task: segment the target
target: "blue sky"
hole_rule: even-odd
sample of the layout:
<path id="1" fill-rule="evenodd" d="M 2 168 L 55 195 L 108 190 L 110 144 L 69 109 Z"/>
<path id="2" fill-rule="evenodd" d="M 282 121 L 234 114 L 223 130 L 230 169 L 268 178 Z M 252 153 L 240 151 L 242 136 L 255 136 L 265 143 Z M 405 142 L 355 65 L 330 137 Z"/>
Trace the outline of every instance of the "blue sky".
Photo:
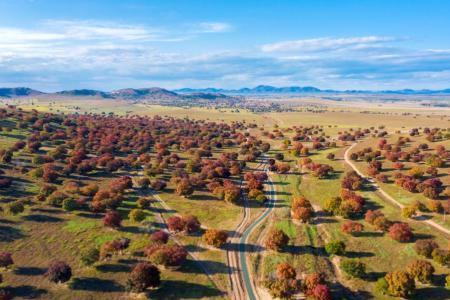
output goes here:
<path id="1" fill-rule="evenodd" d="M 224 0 L 132 1 L 118 0 L 100 1 L 0 0 L 0 86 L 26 86 L 47 91 L 81 88 L 110 90 L 127 87 L 145 87 L 158 86 L 168 88 L 193 87 L 211 87 L 234 88 L 267 84 L 279 86 L 296 85 L 302 86 L 311 85 L 322 88 L 353 89 L 450 88 L 450 1 L 385 0 L 325 1 L 316 0 L 304 1 L 244 1 Z"/>

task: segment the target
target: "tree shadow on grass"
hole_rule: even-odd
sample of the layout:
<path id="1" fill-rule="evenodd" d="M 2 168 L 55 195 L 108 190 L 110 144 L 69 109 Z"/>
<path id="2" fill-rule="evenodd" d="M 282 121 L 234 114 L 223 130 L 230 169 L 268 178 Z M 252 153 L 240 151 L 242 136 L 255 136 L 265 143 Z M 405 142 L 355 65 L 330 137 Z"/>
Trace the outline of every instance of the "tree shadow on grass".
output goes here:
<path id="1" fill-rule="evenodd" d="M 241 251 L 251 253 L 261 252 L 264 248 L 258 245 L 250 244 L 229 243 L 228 243 L 221 247 L 225 250 L 230 251 Z"/>
<path id="2" fill-rule="evenodd" d="M 103 217 L 101 214 L 95 213 L 83 212 L 79 212 L 81 213 L 77 213 L 78 216 L 91 219 L 99 219 Z"/>
<path id="3" fill-rule="evenodd" d="M 156 207 L 150 207 L 148 210 L 154 213 L 175 213 L 176 211 L 172 209 L 168 209 L 170 210 L 164 208 Z"/>
<path id="4" fill-rule="evenodd" d="M 64 211 L 59 209 L 43 208 L 33 208 L 30 210 L 34 212 L 47 213 L 56 214 L 60 214 L 64 213 Z"/>
<path id="5" fill-rule="evenodd" d="M 148 293 L 150 299 L 180 299 L 184 298 L 199 299 L 204 299 L 223 295 L 223 292 L 215 288 L 207 286 L 194 283 L 190 283 L 185 281 L 173 280 L 165 280 L 160 289 L 153 291 Z"/>
<path id="6" fill-rule="evenodd" d="M 216 198 L 209 195 L 199 194 L 194 194 L 190 196 L 189 195 L 188 200 L 206 201 L 215 200 L 216 200 Z"/>
<path id="7" fill-rule="evenodd" d="M 342 299 L 359 300 L 374 299 L 373 295 L 371 293 L 364 291 L 360 291 L 354 292 L 337 281 L 336 283 L 331 283 L 330 288 L 332 293 L 333 299 Z"/>
<path id="8" fill-rule="evenodd" d="M 82 277 L 78 278 L 74 278 L 70 284 L 70 289 L 75 290 L 92 291 L 97 292 L 111 292 L 124 291 L 124 287 L 112 280 L 101 279 L 93 277 Z"/>
<path id="9" fill-rule="evenodd" d="M 114 264 L 106 264 L 98 265 L 95 267 L 96 269 L 97 270 L 104 273 L 110 273 L 125 272 L 129 272 L 131 271 L 131 267 L 129 265 L 125 264 L 118 264 L 112 263 Z"/>
<path id="10" fill-rule="evenodd" d="M 206 268 L 210 274 L 228 274 L 229 270 L 227 265 L 223 263 L 215 261 L 207 260 L 202 260 L 201 262 Z M 178 271 L 185 273 L 198 274 L 204 274 L 204 273 L 203 269 L 199 268 L 195 261 L 189 260 L 179 268 Z M 232 272 L 238 271 L 234 268 L 230 268 Z"/>
<path id="11" fill-rule="evenodd" d="M 121 226 L 120 231 L 129 233 L 138 234 L 143 234 L 148 233 L 148 231 L 147 229 L 143 227 L 133 226 L 125 226 L 127 227 L 122 227 Z"/>
<path id="12" fill-rule="evenodd" d="M 127 258 L 129 259 L 123 258 L 122 259 L 118 259 L 117 262 L 121 264 L 124 264 L 133 265 L 139 262 L 139 260 L 132 258 Z"/>
<path id="13" fill-rule="evenodd" d="M 296 255 L 307 254 L 311 254 L 317 256 L 328 257 L 328 255 L 325 250 L 324 247 L 304 246 L 296 245 L 288 245 L 284 247 L 282 252 L 290 253 L 291 254 Z"/>
<path id="14" fill-rule="evenodd" d="M 12 224 L 10 225 L 15 224 L 18 222 L 14 221 L 5 219 L 0 219 L 0 223 L 7 224 Z"/>
<path id="15" fill-rule="evenodd" d="M 368 281 L 374 282 L 378 280 L 379 278 L 383 277 L 388 273 L 386 272 L 369 272 L 365 274 L 364 279 Z"/>
<path id="16" fill-rule="evenodd" d="M 319 224 L 324 224 L 337 223 L 337 221 L 335 219 L 331 218 L 318 217 L 314 219 L 314 224 L 318 225 Z"/>
<path id="17" fill-rule="evenodd" d="M 29 221 L 43 223 L 54 223 L 61 222 L 64 220 L 62 219 L 57 217 L 45 215 L 43 214 L 35 214 L 31 215 L 23 216 L 22 219 Z"/>
<path id="18" fill-rule="evenodd" d="M 26 237 L 27 236 L 23 234 L 21 230 L 14 227 L 8 226 L 4 226 L 0 225 L 0 241 L 7 242 L 12 242 L 19 239 Z"/>
<path id="19" fill-rule="evenodd" d="M 41 298 L 44 294 L 48 294 L 46 290 L 27 285 L 20 285 L 22 286 L 11 287 L 10 290 L 14 297 L 21 299 L 36 299 Z"/>
<path id="20" fill-rule="evenodd" d="M 418 240 L 425 239 L 429 239 L 434 238 L 434 235 L 429 234 L 415 233 L 414 234 L 412 242 L 416 242 Z"/>
<path id="21" fill-rule="evenodd" d="M 439 300 L 450 299 L 450 291 L 444 287 L 442 286 L 436 286 L 434 287 L 428 286 L 426 287 L 416 289 L 416 290 L 415 294 L 409 299 L 418 299 L 416 300 L 428 299 Z"/>
<path id="22" fill-rule="evenodd" d="M 202 252 L 206 251 L 206 249 L 197 245 L 190 244 L 183 247 L 189 252 Z"/>
<path id="23" fill-rule="evenodd" d="M 371 252 L 359 251 L 361 252 L 351 251 L 346 251 L 346 252 L 343 256 L 347 257 L 348 258 L 356 258 L 371 257 L 375 256 L 375 254 Z"/>
<path id="24" fill-rule="evenodd" d="M 353 235 L 356 237 L 380 237 L 384 236 L 384 232 L 378 231 L 369 232 L 367 231 L 363 231 Z"/>
<path id="25" fill-rule="evenodd" d="M 45 268 L 37 267 L 18 267 L 14 269 L 14 273 L 17 275 L 33 276 L 37 276 L 42 275 L 46 272 L 46 269 Z"/>

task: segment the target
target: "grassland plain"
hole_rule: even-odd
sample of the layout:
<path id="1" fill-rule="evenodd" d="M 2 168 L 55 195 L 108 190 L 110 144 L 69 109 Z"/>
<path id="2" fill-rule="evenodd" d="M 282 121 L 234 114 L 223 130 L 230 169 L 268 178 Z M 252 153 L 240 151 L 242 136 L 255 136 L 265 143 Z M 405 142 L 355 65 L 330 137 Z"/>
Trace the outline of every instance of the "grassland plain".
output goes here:
<path id="1" fill-rule="evenodd" d="M 0 226 L 2 236 L 9 239 L 4 249 L 20 253 L 19 264 L 28 265 L 29 269 L 19 270 L 6 274 L 6 280 L 14 282 L 16 291 L 23 294 L 33 294 L 43 298 L 78 299 L 106 290 L 104 294 L 95 299 L 118 299 L 123 292 L 126 275 L 137 258 L 131 252 L 140 250 L 147 242 L 146 225 L 156 221 L 152 212 L 148 212 L 142 226 L 127 220 L 129 211 L 136 206 L 137 193 L 130 193 L 120 210 L 124 218 L 124 231 L 106 230 L 97 215 L 80 212 L 69 214 L 59 209 L 42 210 L 28 209 L 22 217 L 6 217 Z M 275 211 L 267 222 L 258 228 L 250 238 L 251 243 L 257 244 L 268 228 L 274 227 L 284 230 L 290 237 L 289 251 L 277 253 L 266 251 L 250 253 L 253 269 L 261 280 L 273 275 L 278 262 L 290 262 L 299 272 L 308 273 L 316 271 L 324 272 L 329 280 L 337 284 L 333 288 L 348 289 L 357 292 L 374 294 L 374 280 L 389 271 L 403 269 L 412 261 L 418 258 L 414 251 L 411 243 L 399 243 L 376 231 L 363 220 L 358 220 L 365 225 L 365 233 L 355 238 L 341 233 L 342 217 L 320 216 L 318 223 L 298 224 L 291 221 L 289 207 L 293 195 L 303 195 L 319 208 L 330 198 L 339 194 L 341 177 L 350 169 L 343 160 L 345 146 L 312 152 L 310 156 L 314 162 L 330 164 L 334 169 L 334 175 L 327 179 L 318 179 L 296 168 L 298 158 L 279 148 L 283 138 L 269 140 L 274 150 L 270 153 L 283 152 L 293 171 L 290 175 L 273 174 L 273 179 L 278 191 L 278 202 Z M 287 138 L 292 138 L 293 134 L 287 127 L 303 125 L 320 125 L 327 136 L 335 136 L 339 132 L 353 128 L 363 128 L 384 126 L 390 133 L 412 127 L 419 123 L 423 126 L 448 126 L 449 121 L 437 110 L 405 111 L 401 108 L 389 114 L 384 108 L 373 108 L 369 114 L 360 106 L 342 111 L 337 107 L 327 108 L 326 112 L 309 111 L 257 114 L 246 111 L 198 108 L 181 108 L 111 102 L 92 101 L 85 105 L 78 100 L 72 102 L 56 103 L 35 102 L 19 104 L 25 109 L 35 109 L 51 112 L 81 112 L 158 115 L 168 115 L 176 117 L 231 122 L 244 120 L 249 123 L 255 122 L 270 132 L 276 125 Z M 242 207 L 229 205 L 202 191 L 187 199 L 173 194 L 174 186 L 169 183 L 168 189 L 159 196 L 176 211 L 164 212 L 169 216 L 175 214 L 192 214 L 198 217 L 204 228 L 221 228 L 232 231 L 242 212 Z M 188 298 L 222 298 L 221 294 L 194 261 L 190 260 L 179 271 L 165 270 L 163 274 L 164 286 L 158 290 L 151 293 L 151 297 L 162 299 L 183 297 Z M 81 249 L 93 244 L 98 245 L 118 237 L 129 237 L 132 241 L 129 254 L 98 265 L 94 268 L 81 267 L 77 255 Z M 348 257 L 357 258 L 366 263 L 368 268 L 367 280 L 351 279 L 342 276 L 333 264 L 333 259 L 326 256 L 323 249 L 325 242 L 330 239 L 346 241 Z M 56 253 L 73 265 L 77 278 L 74 283 L 74 294 L 69 296 L 65 287 L 52 288 L 41 276 L 48 260 L 49 253 Z M 183 242 L 209 264 L 216 280 L 221 283 L 222 290 L 227 289 L 226 260 L 225 253 L 204 247 L 199 236 L 179 236 Z M 368 208 L 381 209 L 390 220 L 401 220 L 399 210 L 367 189 L 361 193 L 366 199 Z M 9 132 L 0 132 L 0 148 L 7 148 L 15 142 L 24 139 L 28 133 L 16 127 L 14 120 L 2 120 L 1 126 L 11 128 Z M 447 247 L 447 239 L 431 228 L 419 222 L 408 220 L 417 238 L 433 237 L 443 248 Z M 442 286 L 419 286 L 415 298 L 448 299 L 450 295 Z M 14 189 L 16 193 L 36 193 L 36 184 L 16 170 L 7 170 L 7 174 L 23 179 Z M 415 199 L 422 200 L 422 194 L 410 194 L 392 184 L 387 184 L 382 187 L 401 201 L 408 203 Z M 97 174 L 89 178 L 79 178 L 85 182 L 93 181 L 105 186 L 110 178 Z M 361 141 L 355 150 L 375 146 L 378 139 L 367 138 Z M 437 277 L 441 281 L 449 269 L 435 264 Z M 424 136 L 418 136 L 406 147 L 411 148 L 424 141 Z M 449 185 L 448 168 L 444 168 L 441 179 Z M 190 159 L 189 154 L 174 150 L 185 161 Z M 262 129 L 249 129 L 250 134 L 260 135 Z M 399 135 L 391 134 L 388 139 L 390 143 L 395 141 Z M 333 160 L 326 159 L 327 153 L 334 153 L 337 157 Z M 364 172 L 367 164 L 360 162 L 357 166 Z M 251 214 L 257 216 L 261 208 L 255 207 Z M 170 170 L 160 177 L 170 179 Z M 1 201 L 8 201 L 9 195 L 1 195 Z M 32 158 L 24 155 L 18 158 L 28 161 Z M 391 298 L 375 294 L 378 300 Z M 217 158 L 221 151 L 217 151 L 212 154 Z M 387 162 L 387 173 L 392 172 Z M 249 163 L 250 170 L 256 166 Z M 97 286 L 99 290 L 93 290 L 92 286 Z M 436 215 L 437 221 L 444 222 Z"/>
<path id="2" fill-rule="evenodd" d="M 25 109 L 34 109 L 50 112 L 108 113 L 112 112 L 121 115 L 131 114 L 150 115 L 169 115 L 174 117 L 200 119 L 216 121 L 239 121 L 254 122 L 262 126 L 271 127 L 276 124 L 282 127 L 289 127 L 295 125 L 318 125 L 331 128 L 331 134 L 335 131 L 333 127 L 342 129 L 385 126 L 391 130 L 399 130 L 418 126 L 447 128 L 450 124 L 450 108 L 433 108 L 420 106 L 415 103 L 390 103 L 339 101 L 305 98 L 285 100 L 274 100 L 274 102 L 289 103 L 297 112 L 283 112 L 253 113 L 244 109 L 224 109 L 192 107 L 174 107 L 137 103 L 133 104 L 127 101 L 106 99 L 101 100 L 95 99 L 81 99 L 41 100 L 36 99 L 2 100 L 6 103 L 14 104 Z"/>
<path id="3" fill-rule="evenodd" d="M 343 284 L 355 291 L 374 293 L 374 285 L 373 278 L 390 271 L 403 269 L 412 261 L 419 258 L 414 251 L 411 243 L 401 244 L 386 236 L 373 231 L 372 227 L 363 220 L 358 220 L 365 226 L 365 233 L 358 237 L 353 237 L 340 232 L 343 219 L 334 217 L 322 224 L 333 240 L 342 240 L 346 243 L 348 252 L 347 256 L 357 258 L 366 263 L 368 270 L 368 280 L 361 280 L 344 278 Z M 323 207 L 325 201 L 331 197 L 339 195 L 340 185 L 340 179 L 343 173 L 350 170 L 343 160 L 343 148 L 335 149 L 336 159 L 331 161 L 326 158 L 327 152 L 334 150 L 320 151 L 312 157 L 315 162 L 331 164 L 339 175 L 330 179 L 318 179 L 308 174 L 304 175 L 299 188 L 302 194 L 314 204 Z M 398 209 L 390 204 L 385 202 L 370 191 L 361 193 L 366 200 L 368 208 L 379 209 L 391 220 L 400 220 Z M 441 246 L 446 247 L 447 239 L 432 228 L 419 222 L 410 221 L 410 224 L 417 238 L 433 237 Z M 444 299 L 450 295 L 443 287 L 420 286 L 414 299 L 420 299 L 426 295 L 432 299 Z M 435 265 L 438 275 L 448 274 L 448 268 Z M 375 294 L 378 299 L 389 299 L 389 297 Z"/>
<path id="4" fill-rule="evenodd" d="M 419 201 L 425 204 L 431 200 L 420 193 L 414 193 L 407 191 L 393 182 L 394 174 L 399 171 L 393 167 L 394 163 L 387 160 L 383 160 L 383 174 L 389 175 L 390 179 L 387 183 L 378 183 L 383 190 L 393 197 L 399 202 L 404 205 L 411 205 Z M 429 145 L 429 149 L 425 152 L 430 153 L 434 153 L 436 146 L 441 145 L 448 149 L 450 146 L 450 140 L 438 141 L 432 142 L 428 141 L 424 135 L 410 137 L 411 141 L 402 148 L 403 151 L 410 151 L 415 148 L 424 143 Z M 442 167 L 438 168 L 438 177 L 442 182 L 444 186 L 450 186 L 450 166 L 447 164 Z M 450 218 L 441 213 L 427 212 L 426 215 L 433 218 L 434 221 L 450 229 Z M 380 138 L 370 138 L 359 141 L 353 151 L 353 153 L 368 147 L 376 147 L 376 146 Z M 428 166 L 423 162 L 416 163 L 403 161 L 404 167 L 402 172 L 406 172 L 413 167 L 418 166 L 425 171 Z M 407 134 L 394 134 L 387 138 L 388 143 L 394 143 L 401 137 L 407 137 Z M 367 174 L 368 163 L 357 161 L 356 164 L 359 170 L 366 174 Z"/>
<path id="5" fill-rule="evenodd" d="M 23 214 L 16 216 L 3 214 L 0 222 L 1 250 L 14 253 L 15 265 L 20 266 L 11 271 L 3 274 L 4 280 L 10 283 L 14 293 L 18 298 L 63 299 L 123 299 L 126 279 L 133 265 L 141 259 L 139 253 L 148 242 L 148 234 L 155 221 L 154 212 L 146 211 L 145 220 L 139 224 L 128 220 L 128 214 L 131 209 L 136 208 L 136 201 L 140 195 L 135 191 L 128 193 L 118 210 L 123 218 L 121 230 L 113 230 L 104 227 L 100 215 L 83 211 L 77 211 L 70 213 L 58 208 L 51 208 L 40 205 L 34 205 L 26 209 Z M 223 292 L 228 287 L 224 269 L 224 254 L 220 251 L 205 251 L 204 260 L 210 259 L 210 264 L 223 282 L 223 291 L 217 289 L 194 261 L 190 260 L 178 270 L 164 270 L 162 274 L 163 286 L 156 291 L 151 291 L 151 297 L 155 299 L 186 298 L 223 298 Z M 82 266 L 79 259 L 80 252 L 91 246 L 98 246 L 119 237 L 130 238 L 131 243 L 125 254 L 97 264 L 92 268 Z M 0 203 L 8 203 L 16 198 L 32 196 L 38 192 L 40 184 L 18 170 L 5 168 L 7 176 L 15 179 L 12 188 L 0 193 Z M 49 260 L 53 257 L 58 257 L 71 265 L 75 277 L 70 283 L 70 288 L 64 285 L 54 286 L 43 276 Z M 23 139 L 30 133 L 18 128 L 15 120 L 1 120 L 3 130 L 0 134 L 0 144 L 3 149 Z M 239 209 L 233 206 L 215 203 L 210 214 L 204 214 L 198 217 L 208 227 L 214 225 L 214 220 L 207 221 L 206 217 L 217 216 L 239 217 Z M 99 172 L 84 176 L 77 176 L 77 180 L 86 184 L 96 182 L 100 187 L 107 187 L 111 177 Z M 31 156 L 20 154 L 13 159 L 22 161 L 24 166 L 32 165 Z M 190 200 L 178 198 L 180 202 L 192 201 L 197 207 L 197 212 L 202 212 L 200 203 L 202 196 L 198 195 L 199 199 L 194 198 Z M 186 243 L 197 242 L 199 238 L 185 236 Z M 197 213 L 192 207 L 183 211 L 184 205 L 179 213 Z M 126 172 L 117 172 L 116 176 L 133 175 Z M 48 151 L 53 149 L 44 143 L 42 148 Z M 237 214 L 227 213 L 234 208 Z"/>

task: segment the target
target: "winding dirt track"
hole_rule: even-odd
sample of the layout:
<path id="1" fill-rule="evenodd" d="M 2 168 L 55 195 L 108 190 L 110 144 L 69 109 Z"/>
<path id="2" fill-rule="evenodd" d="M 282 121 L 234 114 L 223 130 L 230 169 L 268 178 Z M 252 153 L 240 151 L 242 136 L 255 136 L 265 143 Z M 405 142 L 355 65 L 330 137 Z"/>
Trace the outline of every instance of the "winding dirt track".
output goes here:
<path id="1" fill-rule="evenodd" d="M 346 149 L 344 156 L 345 162 L 356 172 L 363 178 L 372 186 L 374 187 L 376 193 L 383 199 L 392 203 L 401 209 L 405 206 L 399 202 L 394 198 L 388 194 L 370 177 L 366 177 L 363 173 L 359 171 L 355 165 L 350 159 L 350 151 L 359 143 L 353 143 L 350 147 Z M 450 236 L 450 230 L 431 220 L 420 218 L 424 216 L 417 212 L 415 220 L 421 222 L 425 223 L 435 228 L 445 234 Z"/>
<path id="2" fill-rule="evenodd" d="M 202 261 L 196 254 L 191 251 L 189 251 L 185 248 L 190 256 L 198 265 L 205 273 L 205 274 L 213 284 L 217 290 L 221 290 L 219 286 L 213 277 L 211 273 Z M 159 213 L 154 213 L 160 223 L 164 226 L 163 230 L 165 230 L 171 237 L 174 242 L 179 245 L 184 247 L 185 246 L 183 242 L 176 237 L 178 236 L 173 235 L 168 229 L 167 223 L 162 211 L 157 212 Z M 150 193 L 153 198 L 156 199 L 165 211 L 173 211 L 157 194 L 150 190 Z M 142 170 L 138 171 L 138 176 L 144 175 Z M 142 191 L 138 190 L 138 193 L 145 196 Z"/>

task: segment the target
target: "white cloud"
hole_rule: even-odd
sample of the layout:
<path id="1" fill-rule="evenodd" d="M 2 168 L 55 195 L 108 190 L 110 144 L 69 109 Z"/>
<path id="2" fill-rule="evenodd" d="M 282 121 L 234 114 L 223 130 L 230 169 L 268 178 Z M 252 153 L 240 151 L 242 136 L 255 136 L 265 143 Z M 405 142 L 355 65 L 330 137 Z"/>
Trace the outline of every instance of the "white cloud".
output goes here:
<path id="1" fill-rule="evenodd" d="M 394 41 L 395 39 L 391 37 L 369 36 L 363 37 L 339 38 L 332 38 L 328 37 L 320 38 L 308 39 L 285 41 L 263 45 L 260 49 L 264 52 L 282 52 L 303 51 L 305 52 L 339 50 L 351 48 L 355 49 L 362 49 L 379 45 L 388 42 Z"/>
<path id="2" fill-rule="evenodd" d="M 50 20 L 45 23 L 50 30 L 61 31 L 64 33 L 65 38 L 71 39 L 84 40 L 107 39 L 130 40 L 150 40 L 158 38 L 165 33 L 160 29 L 156 28 L 152 28 L 136 25 L 130 25 L 107 22 L 83 21 L 74 21 Z"/>
<path id="3" fill-rule="evenodd" d="M 336 38 L 327 37 L 281 42 L 263 45 L 260 51 L 242 49 L 231 51 L 198 50 L 192 54 L 184 50 L 182 41 L 204 35 L 232 30 L 231 24 L 216 22 L 208 22 L 169 29 L 109 22 L 49 20 L 30 29 L 0 27 L 0 86 L 29 86 L 45 89 L 85 88 L 112 89 L 130 86 L 137 87 L 158 85 L 169 88 L 186 86 L 199 87 L 210 86 L 237 87 L 261 84 L 286 85 L 316 85 L 320 87 L 341 89 L 360 87 L 399 85 L 406 87 L 406 82 L 427 84 L 434 86 L 447 84 L 450 67 L 450 51 L 446 49 L 421 50 L 393 47 L 396 38 L 379 36 Z M 165 42 L 181 42 L 175 44 Z"/>
<path id="4" fill-rule="evenodd" d="M 198 23 L 197 30 L 195 31 L 202 33 L 214 33 L 227 32 L 231 30 L 233 28 L 230 24 L 222 22 L 203 22 L 199 24 Z"/>

